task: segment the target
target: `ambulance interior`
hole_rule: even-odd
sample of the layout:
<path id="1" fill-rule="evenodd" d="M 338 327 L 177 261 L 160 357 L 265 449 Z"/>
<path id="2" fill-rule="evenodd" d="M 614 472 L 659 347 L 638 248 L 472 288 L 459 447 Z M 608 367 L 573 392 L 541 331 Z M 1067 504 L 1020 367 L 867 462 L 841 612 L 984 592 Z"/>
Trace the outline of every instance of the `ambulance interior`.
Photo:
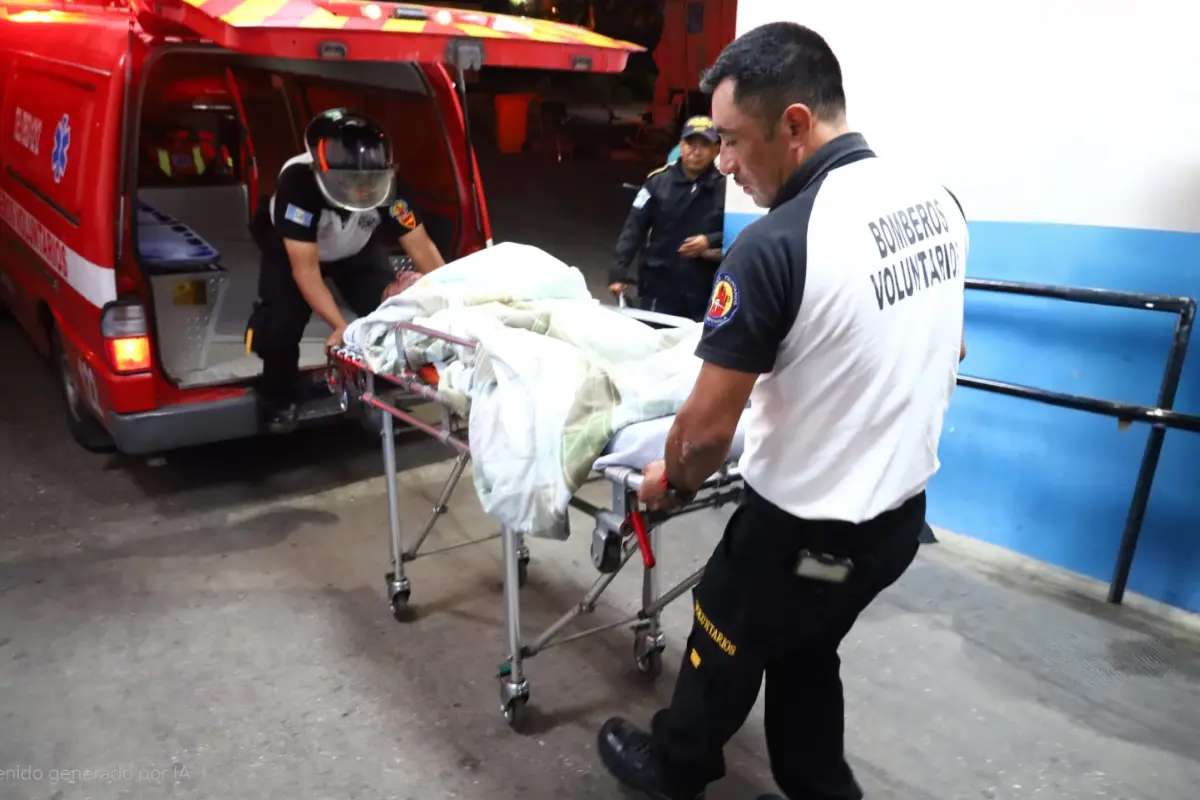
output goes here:
<path id="1" fill-rule="evenodd" d="M 439 111 L 423 72 L 417 65 L 279 61 L 191 51 L 164 56 L 150 67 L 142 102 L 136 149 L 137 214 L 133 234 L 139 264 L 150 285 L 159 363 L 168 378 L 184 389 L 245 381 L 261 374 L 261 361 L 245 347 L 245 327 L 256 298 L 260 255 L 249 228 L 257 201 L 270 196 L 283 162 L 303 151 L 303 127 L 313 114 L 330 107 L 350 107 L 380 118 L 392 134 L 398 171 L 432 238 L 447 260 L 455 257 L 461 219 L 454 167 Z M 320 367 L 327 362 L 322 348 L 330 327 L 314 313 L 301 342 L 301 369 Z M 393 264 L 401 268 L 406 257 L 397 241 L 392 251 Z M 348 321 L 355 319 L 329 283 Z"/>

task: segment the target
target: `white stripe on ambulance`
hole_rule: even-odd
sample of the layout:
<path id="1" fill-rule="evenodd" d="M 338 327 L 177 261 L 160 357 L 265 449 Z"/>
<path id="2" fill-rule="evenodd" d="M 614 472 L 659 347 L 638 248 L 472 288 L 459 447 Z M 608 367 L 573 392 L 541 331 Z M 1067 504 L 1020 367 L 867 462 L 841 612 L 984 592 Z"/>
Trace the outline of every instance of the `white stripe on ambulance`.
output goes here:
<path id="1" fill-rule="evenodd" d="M 18 203 L 6 192 L 0 189 L 0 217 L 16 234 L 22 241 L 43 259 L 52 271 L 65 281 L 80 295 L 95 307 L 100 308 L 116 299 L 115 273 L 113 269 L 93 263 L 79 255 L 53 234 L 32 214 Z"/>

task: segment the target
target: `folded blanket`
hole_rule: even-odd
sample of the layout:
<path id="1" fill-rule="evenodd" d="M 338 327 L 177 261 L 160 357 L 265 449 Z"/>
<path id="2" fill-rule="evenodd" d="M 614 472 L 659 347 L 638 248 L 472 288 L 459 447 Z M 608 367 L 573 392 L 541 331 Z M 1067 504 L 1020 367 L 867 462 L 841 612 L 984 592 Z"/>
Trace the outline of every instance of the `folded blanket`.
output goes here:
<path id="1" fill-rule="evenodd" d="M 615 431 L 633 423 L 674 414 L 692 389 L 701 361 L 693 354 L 701 332 L 699 323 L 684 328 L 655 330 L 589 295 L 582 273 L 534 247 L 506 242 L 444 266 L 383 303 L 376 312 L 349 325 L 345 340 L 377 373 L 433 365 L 438 370 L 439 386 L 456 412 L 469 419 L 474 483 L 483 508 L 511 529 L 534 536 L 565 538 L 568 501 L 589 473 Z M 414 332 L 394 330 L 398 322 L 408 322 L 477 342 L 474 349 Z"/>

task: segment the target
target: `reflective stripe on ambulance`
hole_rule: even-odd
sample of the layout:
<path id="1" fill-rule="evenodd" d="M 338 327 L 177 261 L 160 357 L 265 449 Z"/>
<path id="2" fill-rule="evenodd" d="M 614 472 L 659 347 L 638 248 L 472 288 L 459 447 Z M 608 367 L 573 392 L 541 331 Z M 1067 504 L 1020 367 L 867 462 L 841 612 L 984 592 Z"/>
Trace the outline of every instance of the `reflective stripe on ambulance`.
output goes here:
<path id="1" fill-rule="evenodd" d="M 0 188 L 0 217 L 24 244 L 40 257 L 54 274 L 68 284 L 82 297 L 95 307 L 100 308 L 117 299 L 114 269 L 91 262 L 74 251 L 59 239 L 32 214 L 5 191 Z"/>

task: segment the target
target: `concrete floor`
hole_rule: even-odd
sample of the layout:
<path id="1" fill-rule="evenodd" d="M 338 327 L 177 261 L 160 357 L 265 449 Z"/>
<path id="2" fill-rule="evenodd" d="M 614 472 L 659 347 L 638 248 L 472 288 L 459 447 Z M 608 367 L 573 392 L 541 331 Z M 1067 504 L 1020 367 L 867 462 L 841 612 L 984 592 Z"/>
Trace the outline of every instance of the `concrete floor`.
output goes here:
<path id="1" fill-rule="evenodd" d="M 686 601 L 667 609 L 668 672 L 652 685 L 632 665 L 630 633 L 620 629 L 540 654 L 526 665 L 532 685 L 532 731 L 522 736 L 509 730 L 499 712 L 495 669 L 505 650 L 499 545 L 492 541 L 410 564 L 417 619 L 402 626 L 390 617 L 382 589 L 387 563 L 386 510 L 376 444 L 352 426 L 171 454 L 164 464 L 84 454 L 67 441 L 50 380 L 17 330 L 0 322 L 0 355 L 16 376 L 0 396 L 0 666 L 0 800 L 395 798 L 617 798 L 626 796 L 603 771 L 594 751 L 595 729 L 613 712 L 644 721 L 669 695 L 689 617 Z M 871 800 L 1070 798 L 1189 800 L 1200 785 L 1200 629 L 1190 617 L 1167 622 L 1135 609 L 1102 604 L 1103 588 L 946 533 L 868 612 L 842 648 L 848 705 L 847 747 Z M 597 287 L 628 199 L 616 182 L 590 201 L 565 201 L 559 217 L 533 211 L 528 186 L 565 188 L 583 178 L 512 160 L 489 166 L 489 198 L 498 237 L 539 243 L 584 268 Z M 577 600 L 596 575 L 588 557 L 587 519 L 576 517 L 575 537 L 564 543 L 536 541 L 523 610 L 526 632 L 534 635 Z M 402 512 L 410 534 L 421 523 L 450 467 L 447 450 L 423 438 L 400 448 Z M 676 581 L 700 564 L 718 538 L 727 510 L 695 515 L 668 525 L 660 551 L 665 580 Z M 758 710 L 727 752 L 731 775 L 709 793 L 718 800 L 742 799 L 772 789 Z M 495 531 L 464 481 L 430 544 L 450 544 Z M 603 623 L 633 610 L 641 591 L 637 564 L 614 583 L 591 622 Z"/>

